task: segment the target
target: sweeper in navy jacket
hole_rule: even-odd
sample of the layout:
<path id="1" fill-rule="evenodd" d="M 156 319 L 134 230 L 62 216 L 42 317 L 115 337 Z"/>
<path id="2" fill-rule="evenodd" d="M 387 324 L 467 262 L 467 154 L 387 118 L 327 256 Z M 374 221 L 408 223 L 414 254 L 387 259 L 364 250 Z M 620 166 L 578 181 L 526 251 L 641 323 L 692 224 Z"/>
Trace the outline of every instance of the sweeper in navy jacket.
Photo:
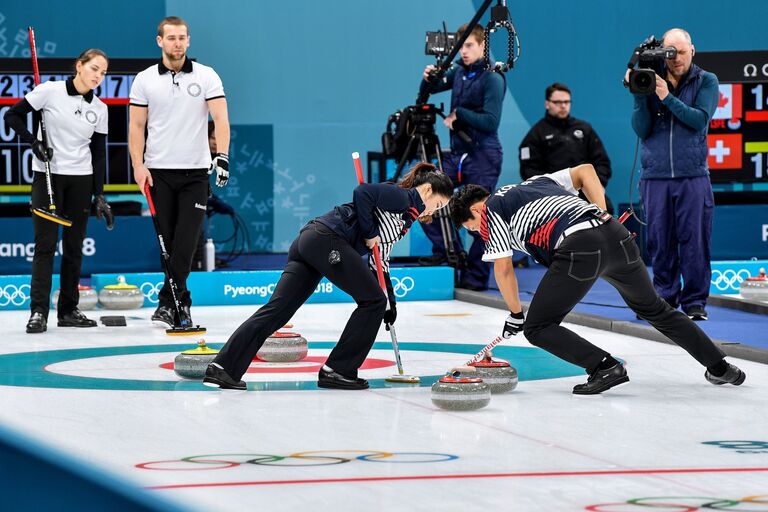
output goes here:
<path id="1" fill-rule="evenodd" d="M 309 222 L 288 250 L 288 262 L 269 301 L 237 329 L 208 368 L 204 380 L 205 384 L 226 389 L 247 389 L 241 378 L 267 337 L 285 324 L 311 295 L 323 276 L 355 300 L 357 307 L 349 319 L 339 340 L 319 374 L 318 385 L 327 388 L 350 389 L 367 389 L 368 381 L 357 377 L 357 372 L 372 347 L 382 319 L 388 324 L 393 324 L 396 318 L 395 300 L 389 276 L 389 256 L 395 243 L 403 237 L 415 220 L 429 221 L 434 212 L 447 204 L 453 191 L 452 181 L 430 163 L 420 163 L 410 170 L 401 183 L 364 184 L 355 189 L 352 202 L 337 206 L 331 211 Z M 391 308 L 386 311 L 386 298 L 375 277 L 375 262 L 370 254 L 367 266 L 362 257 L 379 244 Z"/>

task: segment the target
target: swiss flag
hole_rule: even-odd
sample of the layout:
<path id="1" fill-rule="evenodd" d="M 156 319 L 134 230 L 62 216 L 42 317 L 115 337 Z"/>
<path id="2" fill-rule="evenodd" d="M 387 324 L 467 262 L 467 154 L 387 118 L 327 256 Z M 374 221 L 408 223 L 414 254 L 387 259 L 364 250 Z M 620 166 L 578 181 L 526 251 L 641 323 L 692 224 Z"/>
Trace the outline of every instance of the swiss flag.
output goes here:
<path id="1" fill-rule="evenodd" d="M 742 118 L 742 84 L 719 84 L 719 97 L 718 106 L 714 114 L 713 119 L 718 119 L 733 120 Z"/>
<path id="2" fill-rule="evenodd" d="M 710 134 L 707 136 L 708 142 L 708 165 L 710 169 L 741 169 L 743 155 L 742 134 Z"/>

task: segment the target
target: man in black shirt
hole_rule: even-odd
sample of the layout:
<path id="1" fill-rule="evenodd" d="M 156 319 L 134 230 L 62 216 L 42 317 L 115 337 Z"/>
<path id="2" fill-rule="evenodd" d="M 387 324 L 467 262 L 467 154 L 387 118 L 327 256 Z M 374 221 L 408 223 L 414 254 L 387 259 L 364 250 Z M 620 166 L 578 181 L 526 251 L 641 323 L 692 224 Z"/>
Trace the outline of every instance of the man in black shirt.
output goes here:
<path id="1" fill-rule="evenodd" d="M 519 149 L 520 173 L 523 180 L 529 179 L 533 176 L 552 173 L 586 163 L 592 164 L 595 169 L 603 187 L 605 187 L 612 174 L 610 160 L 599 137 L 590 124 L 570 116 L 571 100 L 571 90 L 563 83 L 555 83 L 546 88 L 545 99 L 546 116 L 532 127 L 521 143 Z M 607 211 L 613 214 L 613 206 L 610 199 L 606 197 Z"/>

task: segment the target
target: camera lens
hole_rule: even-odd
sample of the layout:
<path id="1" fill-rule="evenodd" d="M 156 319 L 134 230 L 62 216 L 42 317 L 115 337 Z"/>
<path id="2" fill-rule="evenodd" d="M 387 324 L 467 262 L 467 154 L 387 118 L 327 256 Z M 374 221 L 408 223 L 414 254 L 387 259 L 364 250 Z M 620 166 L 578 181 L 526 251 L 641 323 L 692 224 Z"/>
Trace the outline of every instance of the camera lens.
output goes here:
<path id="1" fill-rule="evenodd" d="M 635 81 L 636 86 L 640 88 L 645 89 L 649 87 L 651 83 L 650 76 L 647 74 L 638 74 Z"/>
<path id="2" fill-rule="evenodd" d="M 638 94 L 652 94 L 655 90 L 655 72 L 650 69 L 636 69 L 631 72 L 629 79 L 630 92 Z"/>

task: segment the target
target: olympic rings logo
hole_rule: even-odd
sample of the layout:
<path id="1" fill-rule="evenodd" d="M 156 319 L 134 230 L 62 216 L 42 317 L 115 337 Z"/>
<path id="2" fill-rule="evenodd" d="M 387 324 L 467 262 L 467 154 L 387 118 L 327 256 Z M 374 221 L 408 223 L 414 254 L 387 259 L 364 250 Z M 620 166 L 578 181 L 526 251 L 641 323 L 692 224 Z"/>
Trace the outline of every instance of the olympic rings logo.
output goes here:
<path id="1" fill-rule="evenodd" d="M 160 289 L 163 287 L 164 281 L 159 281 L 161 282 L 155 283 L 145 282 L 139 287 L 141 292 L 148 301 L 153 304 L 157 304 L 159 301 L 158 297 Z"/>
<path id="2" fill-rule="evenodd" d="M 593 512 L 626 512 L 634 510 L 647 510 L 648 508 L 661 509 L 672 512 L 694 512 L 707 510 L 748 511 L 767 510 L 763 508 L 753 508 L 757 505 L 768 505 L 768 495 L 746 496 L 739 499 L 707 497 L 670 496 L 634 498 L 620 503 L 612 503 L 598 504 L 587 506 L 585 510 Z"/>
<path id="3" fill-rule="evenodd" d="M 9 284 L 3 287 L 0 287 L 0 307 L 9 306 L 7 305 L 22 306 L 30 297 L 28 293 L 30 291 L 30 285 L 26 284 L 23 284 L 19 286 L 13 284 Z"/>
<path id="4" fill-rule="evenodd" d="M 711 284 L 715 286 L 718 290 L 723 291 L 732 290 L 738 293 L 738 285 L 751 276 L 750 272 L 744 268 L 737 271 L 732 269 L 727 269 L 723 271 L 719 270 L 713 270 L 712 275 Z"/>
<path id="5" fill-rule="evenodd" d="M 285 456 L 265 454 L 221 454 L 188 456 L 177 460 L 153 461 L 136 464 L 135 467 L 140 469 L 162 471 L 205 471 L 235 468 L 242 465 L 257 466 L 301 467 L 324 466 L 330 466 L 353 462 L 404 464 L 448 462 L 460 458 L 456 455 L 440 453 L 418 452 L 397 452 L 346 450 L 326 450 L 301 452 Z"/>
<path id="6" fill-rule="evenodd" d="M 409 276 L 406 276 L 401 279 L 395 277 L 391 277 L 392 284 L 394 293 L 396 297 L 401 298 L 406 296 L 408 292 L 412 290 L 415 286 L 415 282 L 413 278 Z"/>
<path id="7" fill-rule="evenodd" d="M 721 441 L 711 441 L 701 442 L 705 445 L 716 446 L 720 448 L 734 450 L 738 453 L 751 454 L 764 453 L 768 454 L 768 442 L 763 441 L 741 440 L 725 440 Z"/>

